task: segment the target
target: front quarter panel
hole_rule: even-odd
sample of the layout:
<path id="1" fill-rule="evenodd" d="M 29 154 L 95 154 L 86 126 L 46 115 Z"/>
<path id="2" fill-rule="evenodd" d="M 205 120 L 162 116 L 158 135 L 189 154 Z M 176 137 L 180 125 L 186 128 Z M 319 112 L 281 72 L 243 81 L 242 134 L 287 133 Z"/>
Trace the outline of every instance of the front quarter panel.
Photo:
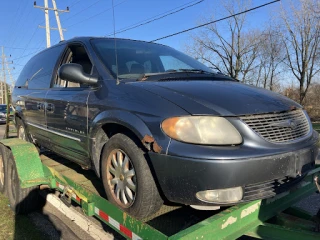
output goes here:
<path id="1" fill-rule="evenodd" d="M 125 127 L 132 131 L 139 140 L 143 142 L 147 138 L 148 142 L 150 140 L 149 136 L 161 149 L 157 149 L 159 153 L 166 154 L 166 153 L 170 140 L 161 130 L 161 123 L 165 118 L 170 117 L 189 114 L 179 107 L 163 98 L 144 90 L 129 83 L 121 83 L 117 85 L 115 80 L 104 80 L 100 88 L 95 91 L 91 92 L 88 101 L 88 123 L 90 147 L 89 149 L 93 149 L 92 147 L 95 142 L 96 135 L 102 127 L 104 125 L 108 123 L 114 123 Z M 96 170 L 100 167 L 99 166 L 97 158 L 94 162 Z M 95 155 L 92 151 L 91 156 Z"/>

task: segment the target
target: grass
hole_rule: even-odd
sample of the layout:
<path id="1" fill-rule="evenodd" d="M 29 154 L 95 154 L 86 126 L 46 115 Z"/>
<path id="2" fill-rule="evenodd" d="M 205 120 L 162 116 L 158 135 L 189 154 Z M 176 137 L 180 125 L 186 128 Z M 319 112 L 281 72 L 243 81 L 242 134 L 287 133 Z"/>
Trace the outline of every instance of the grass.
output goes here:
<path id="1" fill-rule="evenodd" d="M 31 240 L 29 239 L 36 240 L 40 240 L 45 237 L 36 228 L 32 223 L 28 217 L 29 216 L 15 216 L 11 209 L 10 210 L 8 199 L 2 194 L 0 194 L 0 240 Z"/>

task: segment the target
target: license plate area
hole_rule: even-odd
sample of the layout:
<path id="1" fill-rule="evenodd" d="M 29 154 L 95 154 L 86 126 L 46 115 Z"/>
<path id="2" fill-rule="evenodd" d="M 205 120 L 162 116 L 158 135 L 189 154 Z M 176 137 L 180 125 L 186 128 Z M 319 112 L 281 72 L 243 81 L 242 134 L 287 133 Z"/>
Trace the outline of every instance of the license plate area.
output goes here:
<path id="1" fill-rule="evenodd" d="M 313 169 L 315 165 L 314 158 L 314 154 L 312 150 L 308 149 L 300 151 L 296 153 L 295 154 L 295 166 L 296 174 L 298 175 L 302 175 Z"/>

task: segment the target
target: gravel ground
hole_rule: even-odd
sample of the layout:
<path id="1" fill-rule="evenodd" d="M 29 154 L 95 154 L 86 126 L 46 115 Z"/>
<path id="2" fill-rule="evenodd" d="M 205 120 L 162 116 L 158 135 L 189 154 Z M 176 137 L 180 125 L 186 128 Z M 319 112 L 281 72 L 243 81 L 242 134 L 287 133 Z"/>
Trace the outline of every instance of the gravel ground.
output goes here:
<path id="1" fill-rule="evenodd" d="M 36 227 L 46 235 L 48 240 L 57 240 L 62 239 L 67 240 L 71 239 L 78 240 L 76 239 L 83 240 L 94 240 L 90 235 L 75 224 L 68 218 L 66 217 L 58 211 L 57 211 L 55 207 L 48 203 L 47 203 L 44 208 L 40 211 L 29 214 L 30 220 L 34 223 Z"/>
<path id="2" fill-rule="evenodd" d="M 311 195 L 302 200 L 298 203 L 294 206 L 296 206 L 306 211 L 310 214 L 315 216 L 320 209 L 320 195 L 319 193 L 315 193 Z"/>

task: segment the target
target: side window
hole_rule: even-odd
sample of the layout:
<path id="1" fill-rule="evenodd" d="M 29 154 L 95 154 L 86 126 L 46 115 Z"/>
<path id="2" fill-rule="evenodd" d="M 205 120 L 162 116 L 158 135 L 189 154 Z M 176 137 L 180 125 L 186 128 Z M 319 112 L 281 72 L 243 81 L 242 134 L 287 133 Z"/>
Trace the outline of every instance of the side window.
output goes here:
<path id="1" fill-rule="evenodd" d="M 44 51 L 37 55 L 32 59 L 32 66 L 31 71 L 27 71 L 27 82 L 24 84 L 27 84 L 29 89 L 45 89 L 50 87 L 53 72 L 57 62 L 61 54 L 64 47 L 63 45 L 59 45 L 59 46 L 54 47 Z"/>
<path id="2" fill-rule="evenodd" d="M 83 67 L 83 71 L 87 74 L 92 74 L 92 72 L 93 66 L 87 53 L 85 49 L 82 45 L 78 44 L 71 44 L 66 50 L 63 59 L 60 65 L 60 66 L 67 63 L 75 63 L 79 64 Z M 56 78 L 54 82 L 53 87 L 63 88 L 68 87 L 81 87 L 79 83 L 70 82 L 65 79 L 60 79 L 57 75 Z"/>
<path id="3" fill-rule="evenodd" d="M 192 67 L 183 62 L 176 58 L 172 56 L 160 56 L 160 59 L 163 65 L 164 70 L 166 71 L 172 69 L 191 69 Z"/>
<path id="4" fill-rule="evenodd" d="M 15 84 L 15 87 L 27 87 L 27 80 L 31 78 L 32 74 L 32 69 L 35 62 L 35 57 L 34 57 L 30 59 L 24 67 L 19 76 Z"/>

